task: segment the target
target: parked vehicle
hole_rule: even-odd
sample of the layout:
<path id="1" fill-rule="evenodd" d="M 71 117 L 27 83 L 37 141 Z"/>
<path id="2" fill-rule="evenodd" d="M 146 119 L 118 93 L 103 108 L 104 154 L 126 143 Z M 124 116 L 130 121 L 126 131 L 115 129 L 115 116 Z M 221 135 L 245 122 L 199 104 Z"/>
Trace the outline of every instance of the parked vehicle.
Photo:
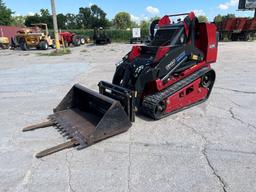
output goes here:
<path id="1" fill-rule="evenodd" d="M 110 37 L 106 34 L 105 30 L 101 27 L 99 28 L 95 28 L 94 31 L 93 39 L 95 44 L 97 45 L 101 45 L 110 44 L 111 42 L 111 41 Z"/>
<path id="2" fill-rule="evenodd" d="M 85 38 L 74 33 L 68 32 L 61 32 L 59 33 L 60 37 L 60 42 L 61 44 L 65 43 L 63 44 L 67 47 L 71 45 L 72 44 L 74 46 L 78 46 L 82 45 L 86 43 L 86 39 Z M 63 41 L 65 42 L 62 42 Z"/>
<path id="3" fill-rule="evenodd" d="M 0 37 L 0 48 L 4 49 L 8 49 L 10 44 L 9 39 L 6 37 Z"/>
<path id="4" fill-rule="evenodd" d="M 238 17 L 240 18 L 232 18 L 224 19 L 222 22 L 216 23 L 215 24 L 219 32 L 219 39 L 221 40 L 228 39 L 226 40 L 239 41 L 237 40 L 247 41 L 254 37 L 255 37 L 256 31 L 256 18 L 248 19 L 250 18 L 244 18 Z"/>
<path id="5" fill-rule="evenodd" d="M 20 47 L 21 49 L 25 51 L 29 49 L 34 48 L 42 50 L 46 50 L 50 47 L 55 48 L 55 44 L 53 39 L 49 36 L 49 32 L 48 29 L 47 24 L 43 23 L 39 23 L 37 24 L 32 24 L 33 27 L 31 28 L 25 28 L 21 30 L 17 31 L 17 32 L 16 36 L 12 39 L 12 47 L 17 48 L 15 47 Z"/>
<path id="6" fill-rule="evenodd" d="M 8 49 L 10 44 L 10 42 L 8 38 L 9 37 L 4 36 L 4 34 L 2 28 L 0 28 L 1 30 L 0 29 L 1 34 L 0 39 L 0 48 L 4 49 Z"/>

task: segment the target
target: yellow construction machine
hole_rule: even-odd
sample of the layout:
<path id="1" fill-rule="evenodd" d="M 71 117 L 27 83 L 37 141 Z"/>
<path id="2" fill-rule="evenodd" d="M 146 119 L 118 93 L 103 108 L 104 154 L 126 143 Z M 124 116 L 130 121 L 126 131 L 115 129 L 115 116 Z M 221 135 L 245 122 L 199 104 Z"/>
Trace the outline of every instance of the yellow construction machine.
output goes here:
<path id="1" fill-rule="evenodd" d="M 8 49 L 10 44 L 10 42 L 8 38 L 9 37 L 6 37 L 4 36 L 2 28 L 1 29 L 0 44 L 0 48 L 4 49 Z"/>
<path id="2" fill-rule="evenodd" d="M 9 43 L 10 45 L 9 39 L 6 37 L 0 37 L 0 48 L 4 49 L 8 49 L 9 47 Z"/>
<path id="3" fill-rule="evenodd" d="M 43 23 L 39 23 L 35 24 L 32 24 L 33 27 L 29 28 L 25 28 L 17 32 L 16 36 L 15 37 L 13 40 L 12 44 L 14 44 L 13 47 L 17 47 L 18 46 L 23 50 L 25 51 L 31 48 L 34 48 L 42 50 L 46 50 L 50 47 L 55 48 L 55 44 L 53 39 L 49 36 L 49 33 L 47 24 Z"/>

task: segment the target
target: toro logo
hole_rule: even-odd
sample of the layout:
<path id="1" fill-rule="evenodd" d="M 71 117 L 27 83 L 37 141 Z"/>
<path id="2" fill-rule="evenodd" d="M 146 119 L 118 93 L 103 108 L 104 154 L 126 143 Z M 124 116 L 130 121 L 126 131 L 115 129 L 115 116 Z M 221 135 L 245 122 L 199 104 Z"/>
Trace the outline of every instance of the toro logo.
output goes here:
<path id="1" fill-rule="evenodd" d="M 186 52 L 185 51 L 181 53 L 177 58 L 172 60 L 170 63 L 171 64 L 166 65 L 165 69 L 168 71 L 177 63 L 175 62 L 180 62 L 182 60 L 186 57 Z"/>
<path id="2" fill-rule="evenodd" d="M 176 63 L 176 59 L 174 59 L 169 63 L 171 64 L 166 65 L 165 69 L 168 71 L 172 68 L 172 65 L 173 67 Z"/>

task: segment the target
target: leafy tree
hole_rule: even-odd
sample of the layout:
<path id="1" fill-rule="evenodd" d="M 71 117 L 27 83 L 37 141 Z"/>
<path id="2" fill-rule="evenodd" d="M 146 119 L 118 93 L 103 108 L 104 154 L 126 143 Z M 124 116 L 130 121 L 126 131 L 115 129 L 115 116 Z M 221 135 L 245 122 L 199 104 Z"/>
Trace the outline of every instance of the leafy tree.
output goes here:
<path id="1" fill-rule="evenodd" d="M 48 26 L 48 28 L 52 29 L 53 27 L 52 15 L 50 13 L 48 9 L 41 9 L 39 15 L 37 12 L 36 14 L 31 16 L 27 16 L 25 20 L 25 25 L 27 26 L 31 26 L 31 24 L 40 23 L 46 23 Z"/>
<path id="2" fill-rule="evenodd" d="M 58 25 L 59 29 L 66 29 L 67 27 L 67 16 L 61 13 L 62 14 L 58 14 L 57 17 Z"/>
<path id="3" fill-rule="evenodd" d="M 142 20 L 140 24 L 141 31 L 142 30 L 146 30 L 144 31 L 149 30 L 150 24 L 150 22 L 146 20 Z"/>
<path id="4" fill-rule="evenodd" d="M 108 22 L 110 22 L 106 19 L 106 15 L 107 15 L 101 8 L 96 5 L 92 5 L 91 7 L 92 17 L 93 15 L 92 20 L 92 28 L 99 27 L 106 27 L 108 26 Z"/>
<path id="5" fill-rule="evenodd" d="M 66 15 L 66 26 L 67 24 L 66 28 L 69 29 L 75 29 L 79 28 L 77 23 L 78 17 L 79 16 L 71 13 L 69 13 L 67 14 Z"/>
<path id="6" fill-rule="evenodd" d="M 208 22 L 208 20 L 206 16 L 201 15 L 199 16 L 198 17 L 198 21 L 201 23 Z"/>
<path id="7" fill-rule="evenodd" d="M 118 29 L 125 29 L 130 28 L 132 23 L 131 21 L 131 17 L 129 13 L 125 12 L 119 12 L 119 14 L 118 12 L 114 18 L 113 22 L 115 27 Z"/>
<path id="8" fill-rule="evenodd" d="M 161 17 L 157 16 L 153 16 L 155 17 L 150 18 L 150 23 L 154 21 L 154 20 L 161 19 Z"/>
<path id="9" fill-rule="evenodd" d="M 78 14 L 76 19 L 77 21 L 78 26 L 81 28 L 91 28 L 92 24 L 92 20 L 91 9 L 88 7 L 84 7 L 86 8 L 81 7 L 80 9 L 79 7 L 79 14 Z"/>
<path id="10" fill-rule="evenodd" d="M 131 21 L 131 28 L 135 28 L 139 27 L 139 24 L 137 22 Z"/>
<path id="11" fill-rule="evenodd" d="M 50 16 L 51 16 L 50 13 L 48 9 L 40 9 L 40 14 L 42 18 L 46 18 Z"/>
<path id="12" fill-rule="evenodd" d="M 90 7 L 93 17 L 95 17 L 99 19 L 104 18 L 106 17 L 106 13 L 99 7 L 97 5 L 93 5 Z"/>
<path id="13" fill-rule="evenodd" d="M 220 14 L 216 16 L 215 15 L 214 22 L 217 23 L 222 22 L 223 18 Z"/>
<path id="14" fill-rule="evenodd" d="M 11 25 L 15 26 L 24 27 L 25 25 L 26 16 L 13 16 L 12 18 Z"/>
<path id="15" fill-rule="evenodd" d="M 25 25 L 28 26 L 32 26 L 30 25 L 34 23 L 38 23 L 43 22 L 41 20 L 41 16 L 40 15 L 36 13 L 36 14 L 31 16 L 27 16 L 25 20 Z"/>
<path id="16" fill-rule="evenodd" d="M 12 20 L 12 15 L 14 12 L 10 11 L 12 10 L 6 7 L 4 2 L 1 0 L 0 1 L 0 25 L 10 25 Z"/>
<path id="17" fill-rule="evenodd" d="M 111 25 L 109 21 L 106 18 L 106 14 L 101 8 L 96 5 L 92 5 L 91 7 L 79 8 L 79 13 L 77 14 L 78 15 L 69 13 L 65 15 L 61 13 L 57 15 L 58 25 L 60 29 L 75 29 L 88 28 L 103 27 L 107 27 Z M 27 26 L 31 26 L 31 24 L 36 23 L 46 23 L 51 30 L 53 27 L 52 16 L 48 9 L 41 9 L 40 12 L 32 16 L 27 16 L 25 19 L 25 25 Z"/>
<path id="18" fill-rule="evenodd" d="M 231 18 L 235 18 L 235 14 L 226 14 L 228 15 L 224 15 L 223 18 L 224 19 Z"/>
<path id="19" fill-rule="evenodd" d="M 91 28 L 106 27 L 109 25 L 109 21 L 106 18 L 106 14 L 101 8 L 96 5 L 92 5 L 91 7 L 84 7 L 86 8 L 81 7 L 79 10 L 79 14 L 78 14 L 76 19 L 77 25 L 81 28 Z"/>
<path id="20" fill-rule="evenodd" d="M 41 14 L 40 21 L 41 23 L 45 23 L 47 24 L 49 28 L 53 28 L 53 24 L 52 15 L 50 13 L 48 9 L 40 9 L 40 16 Z"/>
<path id="21" fill-rule="evenodd" d="M 232 18 L 235 18 L 235 14 L 220 15 L 220 14 L 216 16 L 215 15 L 214 22 L 217 23 L 221 22 L 225 19 Z"/>

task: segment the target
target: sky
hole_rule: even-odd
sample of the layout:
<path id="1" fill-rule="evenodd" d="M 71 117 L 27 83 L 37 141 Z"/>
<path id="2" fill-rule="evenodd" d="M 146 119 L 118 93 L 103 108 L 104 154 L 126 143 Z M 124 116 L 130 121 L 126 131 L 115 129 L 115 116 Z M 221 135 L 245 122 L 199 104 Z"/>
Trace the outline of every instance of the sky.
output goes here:
<path id="1" fill-rule="evenodd" d="M 145 19 L 148 19 L 155 16 L 162 16 L 166 14 L 170 14 L 181 13 L 192 11 L 196 12 L 197 15 L 203 15 L 207 16 L 210 21 L 218 14 L 222 14 L 233 13 L 239 16 L 253 16 L 254 12 L 252 11 L 237 11 L 238 5 L 238 0 L 178 0 L 180 1 L 174 0 L 122 0 L 56 0 L 56 7 L 58 13 L 78 13 L 79 7 L 87 7 L 94 4 L 98 5 L 101 8 L 107 13 L 107 18 L 112 20 L 117 12 L 123 11 L 130 12 L 132 20 L 138 22 Z M 42 8 L 48 8 L 50 11 L 50 0 L 7 0 L 3 0 L 8 7 L 12 9 L 15 13 L 15 15 L 31 15 L 38 12 Z"/>

